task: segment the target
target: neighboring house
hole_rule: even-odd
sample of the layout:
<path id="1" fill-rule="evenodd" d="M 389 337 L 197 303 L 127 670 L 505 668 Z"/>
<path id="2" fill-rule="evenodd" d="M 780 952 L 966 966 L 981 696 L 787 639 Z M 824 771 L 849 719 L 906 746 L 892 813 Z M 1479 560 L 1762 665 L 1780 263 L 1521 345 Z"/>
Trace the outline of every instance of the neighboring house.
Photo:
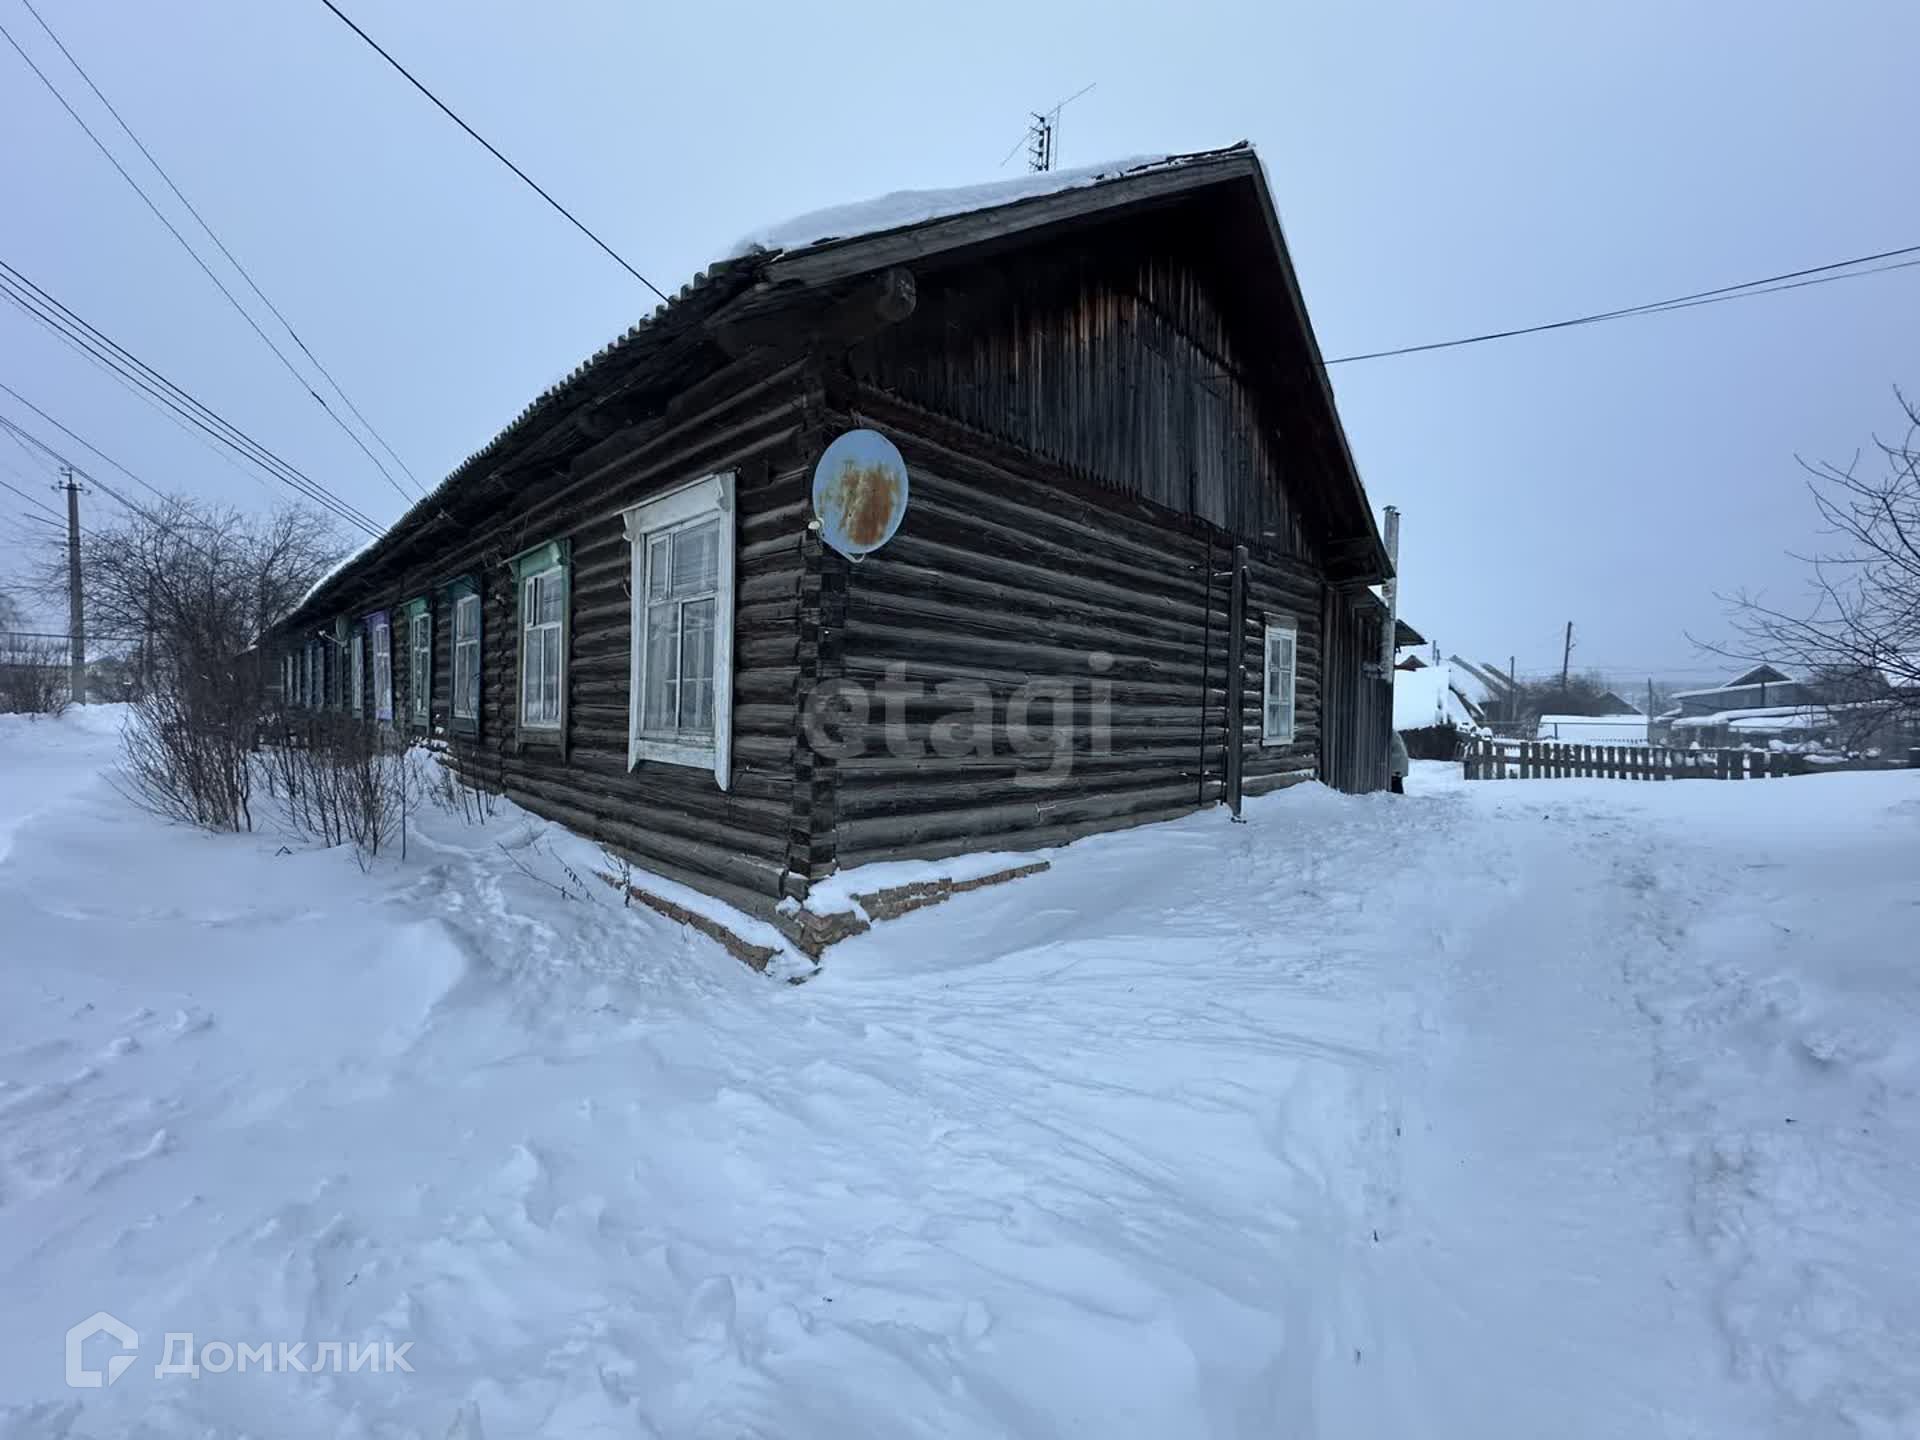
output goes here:
<path id="1" fill-rule="evenodd" d="M 1763 663 L 1717 687 L 1677 692 L 1671 697 L 1677 704 L 1680 717 L 1696 717 L 1737 710 L 1774 708 L 1824 702 L 1825 696 L 1817 692 L 1818 687 Z"/>
<path id="2" fill-rule="evenodd" d="M 1394 730 L 1404 732 L 1439 726 L 1450 726 L 1464 733 L 1477 733 L 1485 729 L 1485 717 L 1479 705 L 1459 684 L 1450 661 L 1422 665 L 1397 669 L 1394 679 L 1393 708 Z"/>
<path id="3" fill-rule="evenodd" d="M 1579 715 L 1542 715 L 1537 722 L 1535 736 L 1538 740 L 1580 744 L 1617 745 L 1646 745 L 1650 738 L 1648 718 L 1636 711 L 1624 710 L 1619 713 L 1595 716 Z"/>
<path id="4" fill-rule="evenodd" d="M 1804 745 L 1832 742 L 1838 727 L 1829 684 L 1801 678 L 1763 663 L 1715 687 L 1675 693 L 1675 708 L 1658 718 L 1656 729 L 1676 745 L 1712 748 L 1775 744 Z"/>
<path id="5" fill-rule="evenodd" d="M 1385 551 L 1348 448 L 1259 161 L 1239 147 L 1103 172 L 1056 173 L 953 192 L 904 195 L 795 222 L 719 264 L 548 392 L 378 540 L 318 587 L 278 631 L 282 685 L 298 699 L 448 740 L 457 763 L 530 809 L 759 914 L 841 868 L 877 860 L 1049 844 L 1216 804 L 1236 750 L 1250 793 L 1313 777 L 1355 792 L 1385 787 L 1392 701 L 1378 670 L 1385 613 L 1367 590 L 1389 575 Z M 811 523 L 814 468 L 831 441 L 855 429 L 877 431 L 899 449 L 910 481 L 898 533 L 855 565 Z M 1244 625 L 1230 634 L 1237 545 L 1246 550 Z M 1223 713 L 1234 655 L 1246 676 L 1240 713 Z"/>
<path id="6" fill-rule="evenodd" d="M 1470 661 L 1456 654 L 1448 657 L 1455 687 L 1465 696 L 1472 700 L 1489 722 L 1512 723 L 1516 720 L 1518 707 L 1513 686 L 1504 672 L 1494 665 Z"/>

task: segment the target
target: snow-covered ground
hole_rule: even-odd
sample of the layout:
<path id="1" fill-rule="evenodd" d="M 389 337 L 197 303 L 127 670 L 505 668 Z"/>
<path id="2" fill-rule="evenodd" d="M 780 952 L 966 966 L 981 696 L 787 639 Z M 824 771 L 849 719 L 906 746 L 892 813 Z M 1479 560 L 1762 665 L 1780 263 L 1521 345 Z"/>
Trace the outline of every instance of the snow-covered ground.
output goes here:
<path id="1" fill-rule="evenodd" d="M 1311 786 L 1251 803 L 1244 827 L 1216 813 L 1070 846 L 1047 874 L 963 896 L 840 945 L 809 984 L 772 983 L 652 911 L 574 897 L 542 823 L 509 812 L 478 828 L 429 812 L 403 863 L 172 828 L 135 811 L 108 784 L 112 711 L 0 724 L 0 1436 L 686 1436 L 1887 1437 L 1920 1434 L 1920 966 L 1920 774 L 1842 774 L 1766 782 L 1461 784 L 1456 767 L 1417 765 L 1406 797 L 1343 798 Z M 77 1346 L 94 1388 L 67 1385 L 65 1332 L 102 1310 L 138 1332 L 131 1364 L 110 1334 Z M 185 1355 L 188 1331 L 200 1376 L 162 1372 Z"/>

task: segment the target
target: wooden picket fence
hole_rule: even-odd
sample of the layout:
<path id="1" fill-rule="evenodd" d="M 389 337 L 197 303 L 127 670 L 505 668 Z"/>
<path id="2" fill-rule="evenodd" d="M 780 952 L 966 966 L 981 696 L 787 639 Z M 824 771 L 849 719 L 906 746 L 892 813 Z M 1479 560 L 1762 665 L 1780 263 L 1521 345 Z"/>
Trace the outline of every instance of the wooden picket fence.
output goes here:
<path id="1" fill-rule="evenodd" d="M 1775 778 L 1809 773 L 1809 764 L 1801 755 L 1737 749 L 1698 750 L 1656 746 L 1614 746 L 1485 738 L 1469 740 L 1462 755 L 1466 780 L 1558 778 L 1596 778 L 1640 780 Z"/>

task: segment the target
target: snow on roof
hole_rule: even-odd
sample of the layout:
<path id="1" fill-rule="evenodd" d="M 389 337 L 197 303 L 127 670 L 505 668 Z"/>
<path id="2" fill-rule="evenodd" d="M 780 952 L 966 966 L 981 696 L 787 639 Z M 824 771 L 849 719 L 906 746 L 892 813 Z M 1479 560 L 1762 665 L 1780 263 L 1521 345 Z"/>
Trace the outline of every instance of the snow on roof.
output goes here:
<path id="1" fill-rule="evenodd" d="M 1835 707 L 1798 705 L 1734 708 L 1704 715 L 1680 717 L 1671 723 L 1674 729 L 1715 727 L 1723 724 L 1745 729 L 1773 727 L 1791 721 L 1807 724 L 1826 723 Z"/>
<path id="2" fill-rule="evenodd" d="M 1035 173 L 1012 179 L 940 189 L 898 191 L 863 201 L 829 206 L 759 229 L 740 240 L 729 253 L 729 259 L 760 251 L 794 251 L 825 243 L 921 224 L 933 220 L 1032 199 L 1149 170 L 1175 166 L 1197 156 L 1151 155 L 1132 157 L 1074 169 Z"/>
<path id="3" fill-rule="evenodd" d="M 1799 677 L 1781 671 L 1769 665 L 1760 665 L 1715 686 L 1673 692 L 1673 698 L 1690 698 L 1714 694 L 1727 689 L 1744 688 L 1768 684 L 1784 684 L 1797 683 Z"/>
<path id="4" fill-rule="evenodd" d="M 1444 663 L 1410 671 L 1395 671 L 1393 689 L 1393 729 L 1400 731 L 1450 724 L 1464 730 L 1477 730 L 1480 726 L 1465 701 L 1451 683 L 1450 667 Z"/>
<path id="5" fill-rule="evenodd" d="M 1536 729 L 1536 738 L 1591 743 L 1645 742 L 1648 737 L 1648 723 L 1644 716 L 1634 713 L 1602 716 L 1568 715 L 1544 715 L 1539 718 Z"/>

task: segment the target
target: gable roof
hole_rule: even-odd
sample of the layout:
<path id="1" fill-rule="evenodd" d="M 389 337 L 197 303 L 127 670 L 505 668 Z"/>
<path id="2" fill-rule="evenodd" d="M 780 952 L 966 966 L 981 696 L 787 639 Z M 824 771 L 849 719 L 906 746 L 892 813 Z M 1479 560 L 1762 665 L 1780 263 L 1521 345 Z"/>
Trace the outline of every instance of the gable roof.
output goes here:
<path id="1" fill-rule="evenodd" d="M 1796 677 L 1784 672 L 1769 664 L 1762 663 L 1746 672 L 1718 685 L 1704 688 L 1673 692 L 1674 698 L 1692 698 L 1714 694 L 1724 690 L 1758 685 L 1796 683 Z"/>
<path id="2" fill-rule="evenodd" d="M 1381 580 L 1392 570 L 1345 435 L 1265 177 L 1253 148 L 1243 142 L 1225 149 L 1131 160 L 943 191 L 901 192 L 869 202 L 814 212 L 742 241 L 735 254 L 701 272 L 675 295 L 550 387 L 396 522 L 312 590 L 288 622 L 324 612 L 334 592 L 419 534 L 459 492 L 491 475 L 580 444 L 587 411 L 662 383 L 662 358 L 676 345 L 705 341 L 733 312 L 809 290 L 829 289 L 896 266 L 979 257 L 1032 245 L 1041 237 L 1183 202 L 1218 201 L 1221 239 L 1234 256 L 1235 300 L 1249 309 L 1250 331 L 1266 340 L 1262 379 L 1309 417 L 1299 442 L 1311 448 L 1323 473 L 1334 533 L 1326 554 L 1329 571 L 1356 580 Z"/>

